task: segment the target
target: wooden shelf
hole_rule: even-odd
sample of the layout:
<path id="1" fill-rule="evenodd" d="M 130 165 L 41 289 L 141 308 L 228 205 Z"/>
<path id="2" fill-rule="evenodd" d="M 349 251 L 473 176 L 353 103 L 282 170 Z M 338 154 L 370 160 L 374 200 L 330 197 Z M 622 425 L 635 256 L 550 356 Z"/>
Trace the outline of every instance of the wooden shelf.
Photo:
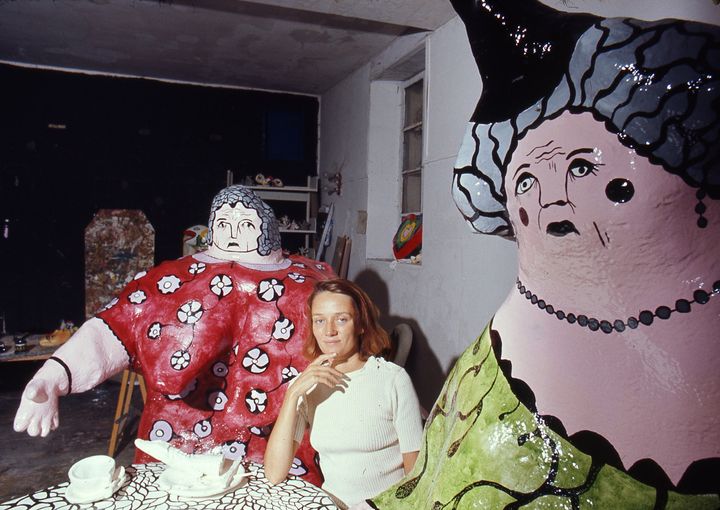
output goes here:
<path id="1" fill-rule="evenodd" d="M 314 247 L 316 233 L 318 202 L 318 176 L 308 176 L 306 186 L 284 186 L 280 187 L 270 186 L 248 186 L 262 199 L 268 202 L 305 203 L 304 218 L 291 218 L 292 220 L 309 222 L 310 229 L 290 229 L 280 228 L 280 233 L 290 235 L 301 235 L 305 236 L 304 243 L 304 247 L 309 250 Z"/>

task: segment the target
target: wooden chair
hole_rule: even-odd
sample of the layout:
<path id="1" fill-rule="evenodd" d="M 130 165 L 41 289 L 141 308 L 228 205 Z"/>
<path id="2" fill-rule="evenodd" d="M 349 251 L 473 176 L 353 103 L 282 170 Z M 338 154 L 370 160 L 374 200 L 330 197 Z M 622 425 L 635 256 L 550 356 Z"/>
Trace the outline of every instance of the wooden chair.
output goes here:
<path id="1" fill-rule="evenodd" d="M 108 455 L 114 457 L 116 453 L 120 437 L 125 433 L 126 429 L 130 406 L 132 401 L 133 394 L 136 384 L 139 388 L 141 393 L 143 404 L 146 402 L 147 394 L 143 376 L 130 369 L 125 369 L 123 372 L 113 425 L 111 436 L 108 449 Z"/>
<path id="2" fill-rule="evenodd" d="M 412 345 L 413 337 L 413 332 L 411 327 L 405 323 L 399 323 L 390 331 L 390 338 L 393 345 L 393 349 L 394 355 L 392 361 L 399 366 L 404 366 L 406 362 Z"/>

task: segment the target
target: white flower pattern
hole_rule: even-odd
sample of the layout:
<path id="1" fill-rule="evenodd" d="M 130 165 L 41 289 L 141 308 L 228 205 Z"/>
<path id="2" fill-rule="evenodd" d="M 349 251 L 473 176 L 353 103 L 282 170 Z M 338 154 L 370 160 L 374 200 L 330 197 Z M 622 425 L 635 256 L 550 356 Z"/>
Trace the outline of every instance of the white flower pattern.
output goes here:
<path id="1" fill-rule="evenodd" d="M 223 411 L 228 401 L 227 395 L 223 391 L 217 390 L 219 391 L 214 391 L 209 394 L 207 401 L 210 408 L 216 411 Z"/>
<path id="2" fill-rule="evenodd" d="M 196 423 L 193 429 L 194 433 L 200 438 L 204 438 L 209 436 L 212 432 L 212 424 L 210 420 L 205 419 L 200 421 Z"/>
<path id="3" fill-rule="evenodd" d="M 270 362 L 270 358 L 266 352 L 259 348 L 255 347 L 247 352 L 242 361 L 243 367 L 251 373 L 258 374 L 265 372 Z"/>
<path id="4" fill-rule="evenodd" d="M 147 274 L 147 271 L 140 271 L 134 276 L 133 280 L 137 280 L 143 277 Z"/>
<path id="5" fill-rule="evenodd" d="M 266 392 L 260 389 L 251 389 L 246 395 L 245 402 L 246 400 L 246 406 L 249 411 L 254 414 L 258 414 L 264 411 L 267 405 L 268 398 Z"/>
<path id="6" fill-rule="evenodd" d="M 230 277 L 224 274 L 221 274 L 214 276 L 210 283 L 210 288 L 212 292 L 216 295 L 221 298 L 227 296 L 232 290 L 232 281 Z"/>
<path id="7" fill-rule="evenodd" d="M 272 430 L 272 425 L 260 426 L 262 427 L 254 426 L 249 427 L 250 433 L 256 436 L 261 437 L 268 437 Z"/>
<path id="8" fill-rule="evenodd" d="M 148 329 L 147 334 L 148 338 L 155 340 L 159 338 L 161 334 L 162 329 L 162 325 L 158 322 L 153 322 Z"/>
<path id="9" fill-rule="evenodd" d="M 185 369 L 189 365 L 191 358 L 190 354 L 186 351 L 182 350 L 178 350 L 173 353 L 171 357 L 171 367 L 175 370 L 179 371 Z"/>
<path id="10" fill-rule="evenodd" d="M 177 276 L 173 275 L 166 275 L 161 278 L 156 284 L 159 291 L 163 294 L 169 294 L 173 293 L 181 287 L 182 282 Z"/>
<path id="11" fill-rule="evenodd" d="M 173 430 L 171 424 L 164 420 L 158 420 L 153 423 L 152 429 L 149 434 L 149 439 L 152 441 L 160 441 L 169 442 L 172 438 L 173 434 Z"/>
<path id="12" fill-rule="evenodd" d="M 284 341 L 288 340 L 292 336 L 295 327 L 293 323 L 287 317 L 281 316 L 274 324 L 273 330 L 272 337 L 277 340 Z"/>
<path id="13" fill-rule="evenodd" d="M 281 373 L 282 379 L 283 382 L 287 382 L 293 379 L 299 375 L 299 371 L 294 367 L 292 366 L 288 366 L 283 368 Z"/>
<path id="14" fill-rule="evenodd" d="M 308 471 L 306 467 L 300 459 L 294 456 L 291 467 L 289 471 L 289 474 L 297 476 L 301 476 L 307 473 Z"/>
<path id="15" fill-rule="evenodd" d="M 228 366 L 223 362 L 217 362 L 212 366 L 212 371 L 215 376 L 223 378 L 227 376 L 228 372 Z"/>
<path id="16" fill-rule="evenodd" d="M 274 278 L 271 278 L 266 280 L 262 280 L 259 284 L 257 293 L 259 298 L 264 301 L 269 302 L 279 300 L 283 293 L 285 288 L 283 283 Z"/>
<path id="17" fill-rule="evenodd" d="M 230 441 L 222 445 L 222 452 L 224 457 L 230 460 L 239 460 L 244 458 L 246 453 L 246 444 L 240 441 Z"/>
<path id="18" fill-rule="evenodd" d="M 295 272 L 290 272 L 292 273 L 288 273 L 288 277 L 289 277 L 293 280 L 298 283 L 303 283 L 305 280 L 305 275 Z"/>
<path id="19" fill-rule="evenodd" d="M 206 264 L 201 262 L 195 262 L 197 263 L 192 263 L 188 269 L 189 273 L 193 274 L 194 275 L 202 273 L 206 268 Z"/>
<path id="20" fill-rule="evenodd" d="M 195 300 L 192 300 L 182 305 L 177 312 L 177 317 L 180 322 L 190 325 L 198 322 L 201 318 L 203 314 L 202 306 L 200 302 Z"/>
<path id="21" fill-rule="evenodd" d="M 129 301 L 134 304 L 140 304 L 144 302 L 147 298 L 147 297 L 144 291 L 140 290 L 136 290 L 129 295 L 128 298 Z"/>

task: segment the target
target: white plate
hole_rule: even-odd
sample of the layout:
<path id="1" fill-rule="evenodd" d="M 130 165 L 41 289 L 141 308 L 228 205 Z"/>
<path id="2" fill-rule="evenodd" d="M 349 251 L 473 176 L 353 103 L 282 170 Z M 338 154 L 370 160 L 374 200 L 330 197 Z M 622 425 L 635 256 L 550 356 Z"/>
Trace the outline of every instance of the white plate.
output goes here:
<path id="1" fill-rule="evenodd" d="M 246 478 L 253 473 L 245 471 L 243 467 L 239 464 L 237 472 L 232 478 L 229 483 L 224 482 L 222 478 L 214 479 L 208 479 L 207 477 L 193 478 L 183 471 L 175 470 L 169 467 L 158 477 L 157 482 L 158 487 L 172 495 L 184 498 L 199 499 L 204 499 L 221 496 L 238 488 L 246 482 Z"/>
<path id="2" fill-rule="evenodd" d="M 122 487 L 128 478 L 123 467 L 116 468 L 114 479 L 110 484 L 95 491 L 79 491 L 77 487 L 73 487 L 72 483 L 67 487 L 66 494 L 66 498 L 70 503 L 77 504 L 91 503 L 103 500 L 109 498 Z"/>

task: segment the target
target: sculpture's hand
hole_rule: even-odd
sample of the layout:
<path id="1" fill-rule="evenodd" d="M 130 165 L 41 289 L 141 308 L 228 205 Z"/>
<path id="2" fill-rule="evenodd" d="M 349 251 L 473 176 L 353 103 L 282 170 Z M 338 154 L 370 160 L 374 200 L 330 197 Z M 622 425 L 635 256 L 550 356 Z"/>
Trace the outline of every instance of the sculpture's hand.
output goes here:
<path id="1" fill-rule="evenodd" d="M 19 432 L 26 431 L 31 436 L 46 436 L 59 425 L 58 398 L 71 392 L 78 393 L 90 389 L 119 371 L 128 366 L 128 356 L 122 345 L 104 323 L 98 319 L 94 318 L 89 320 L 61 347 L 54 354 L 40 369 L 24 390 L 14 423 L 14 430 Z"/>
<path id="2" fill-rule="evenodd" d="M 46 436 L 59 425 L 58 396 L 62 391 L 57 381 L 43 378 L 35 378 L 28 383 L 22 395 L 20 404 L 14 420 L 14 430 L 18 432 L 26 431 L 31 436 Z M 65 373 L 61 373 L 60 377 L 65 377 Z"/>

